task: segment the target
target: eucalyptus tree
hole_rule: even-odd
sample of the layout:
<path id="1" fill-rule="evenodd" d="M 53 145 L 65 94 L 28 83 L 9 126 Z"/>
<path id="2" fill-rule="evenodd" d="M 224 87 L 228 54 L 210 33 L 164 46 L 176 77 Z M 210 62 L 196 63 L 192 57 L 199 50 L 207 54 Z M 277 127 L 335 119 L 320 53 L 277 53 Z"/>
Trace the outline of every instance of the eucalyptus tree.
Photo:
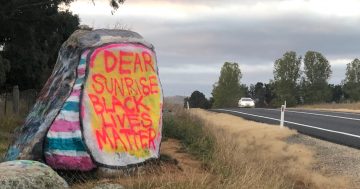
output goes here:
<path id="1" fill-rule="evenodd" d="M 359 101 L 360 99 L 360 60 L 356 58 L 351 62 L 347 64 L 346 72 L 346 76 L 344 82 L 343 80 L 344 86 L 344 91 L 349 97 L 351 101 Z"/>
<path id="2" fill-rule="evenodd" d="M 212 93 L 214 101 L 213 107 L 231 107 L 236 106 L 239 99 L 247 93 L 241 89 L 244 89 L 240 83 L 242 76 L 242 74 L 239 66 L 237 63 L 225 62 L 221 69 L 221 71 L 218 82 L 217 82 L 213 85 L 213 89 Z"/>
<path id="3" fill-rule="evenodd" d="M 325 102 L 330 100 L 332 96 L 331 91 L 328 84 L 328 80 L 332 73 L 331 66 L 329 62 L 321 53 L 313 51 L 309 51 L 305 53 L 304 62 L 304 81 L 302 84 L 304 102 L 312 104 L 313 103 L 318 103 Z"/>
<path id="4" fill-rule="evenodd" d="M 282 58 L 276 60 L 274 64 L 274 71 L 273 69 L 274 78 L 275 92 L 276 96 L 273 102 L 275 106 L 279 106 L 285 101 L 287 101 L 288 106 L 296 105 L 299 97 L 297 92 L 298 90 L 298 84 L 301 74 L 300 68 L 301 66 L 301 62 L 302 58 L 297 56 L 296 52 L 290 51 L 284 54 Z"/>

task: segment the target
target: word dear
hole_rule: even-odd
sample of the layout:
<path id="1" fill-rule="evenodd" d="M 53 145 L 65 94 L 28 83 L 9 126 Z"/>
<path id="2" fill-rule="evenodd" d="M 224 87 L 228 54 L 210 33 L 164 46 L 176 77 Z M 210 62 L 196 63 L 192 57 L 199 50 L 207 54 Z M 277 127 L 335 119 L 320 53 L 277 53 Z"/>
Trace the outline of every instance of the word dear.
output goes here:
<path id="1" fill-rule="evenodd" d="M 104 67 L 105 71 L 108 73 L 116 71 L 120 74 L 123 75 L 129 75 L 133 73 L 140 72 L 146 72 L 151 71 L 155 72 L 155 70 L 153 64 L 152 56 L 146 51 L 140 52 L 142 53 L 134 52 L 121 51 L 114 52 L 105 50 L 104 53 L 103 57 Z M 91 61 L 90 67 L 94 67 L 94 62 L 96 61 Z"/>

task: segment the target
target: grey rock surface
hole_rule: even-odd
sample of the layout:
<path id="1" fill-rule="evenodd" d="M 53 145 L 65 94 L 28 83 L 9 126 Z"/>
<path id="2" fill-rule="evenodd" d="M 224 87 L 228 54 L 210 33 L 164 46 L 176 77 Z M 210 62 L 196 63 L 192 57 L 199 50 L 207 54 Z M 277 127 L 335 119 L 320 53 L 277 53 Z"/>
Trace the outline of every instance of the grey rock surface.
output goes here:
<path id="1" fill-rule="evenodd" d="M 106 183 L 102 183 L 104 184 L 100 184 L 96 186 L 93 188 L 91 189 L 124 189 L 124 187 L 122 185 L 118 184 Z"/>
<path id="2" fill-rule="evenodd" d="M 128 177 L 132 175 L 135 175 L 133 174 L 139 170 L 137 169 L 141 169 L 141 167 L 136 167 L 120 169 L 114 169 L 102 167 L 99 167 L 96 172 L 97 177 L 100 178 L 115 178 L 124 177 Z"/>
<path id="3" fill-rule="evenodd" d="M 53 170 L 49 167 L 39 162 L 27 160 L 17 160 L 15 161 L 11 161 L 0 163 L 0 189 L 49 189 L 57 189 L 68 188 L 68 183 Z"/>

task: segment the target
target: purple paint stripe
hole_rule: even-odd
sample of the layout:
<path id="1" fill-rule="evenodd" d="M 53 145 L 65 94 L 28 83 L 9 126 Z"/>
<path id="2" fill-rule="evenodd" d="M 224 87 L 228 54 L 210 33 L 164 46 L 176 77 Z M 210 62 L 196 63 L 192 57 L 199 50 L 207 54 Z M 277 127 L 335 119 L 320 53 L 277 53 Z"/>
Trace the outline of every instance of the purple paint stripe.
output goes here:
<path id="1" fill-rule="evenodd" d="M 87 171 L 91 170 L 96 167 L 89 156 L 77 157 L 68 156 L 62 155 L 52 155 L 50 156 L 46 155 L 45 160 L 46 158 L 46 163 L 52 167 L 52 168 L 57 169 L 74 170 Z"/>
<path id="2" fill-rule="evenodd" d="M 61 119 L 57 120 L 55 120 L 52 125 L 50 129 L 50 131 L 57 132 L 70 132 L 76 130 L 80 130 L 80 125 L 79 121 L 77 121 L 73 122 Z"/>
<path id="3" fill-rule="evenodd" d="M 78 68 L 77 72 L 79 76 L 80 76 L 85 74 L 85 68 Z"/>
<path id="4" fill-rule="evenodd" d="M 71 96 L 80 96 L 81 92 L 81 90 L 79 89 L 75 90 L 73 90 L 71 94 Z"/>

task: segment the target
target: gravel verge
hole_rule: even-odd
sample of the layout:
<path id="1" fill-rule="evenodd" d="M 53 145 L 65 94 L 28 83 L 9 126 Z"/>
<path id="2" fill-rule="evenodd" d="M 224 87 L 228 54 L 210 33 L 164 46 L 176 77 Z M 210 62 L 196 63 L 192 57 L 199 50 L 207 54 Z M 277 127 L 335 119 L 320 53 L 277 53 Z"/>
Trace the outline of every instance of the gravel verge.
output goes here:
<path id="1" fill-rule="evenodd" d="M 326 175 L 331 176 L 342 176 L 350 178 L 354 189 L 356 188 L 360 189 L 360 150 L 342 145 L 322 140 L 305 135 L 301 134 L 297 134 L 288 138 L 287 142 L 291 144 L 302 144 L 314 151 L 314 157 L 316 161 L 313 168 L 314 170 L 318 170 Z"/>

